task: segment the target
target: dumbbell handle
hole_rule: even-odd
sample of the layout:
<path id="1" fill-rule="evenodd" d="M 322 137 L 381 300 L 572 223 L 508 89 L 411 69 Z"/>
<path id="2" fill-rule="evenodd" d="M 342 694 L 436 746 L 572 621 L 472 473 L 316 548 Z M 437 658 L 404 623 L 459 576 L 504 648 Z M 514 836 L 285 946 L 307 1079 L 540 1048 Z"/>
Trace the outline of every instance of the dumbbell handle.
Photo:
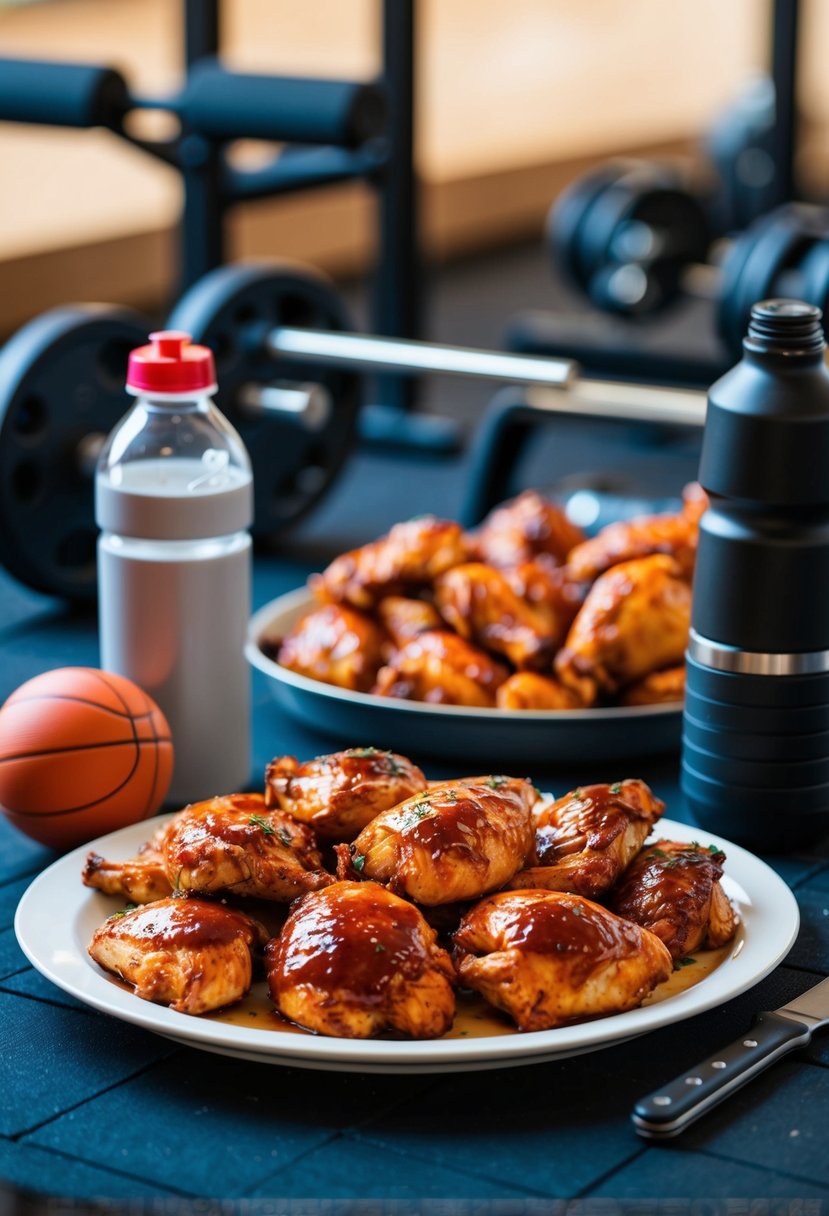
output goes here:
<path id="1" fill-rule="evenodd" d="M 264 343 L 275 358 L 360 371 L 385 371 L 407 375 L 430 373 L 478 378 L 559 390 L 555 393 L 534 394 L 534 404 L 557 412 L 587 414 L 605 417 L 625 417 L 634 420 L 702 425 L 705 417 L 706 395 L 696 391 L 582 379 L 576 362 L 564 359 L 553 359 L 360 334 L 280 326 L 268 332 Z"/>

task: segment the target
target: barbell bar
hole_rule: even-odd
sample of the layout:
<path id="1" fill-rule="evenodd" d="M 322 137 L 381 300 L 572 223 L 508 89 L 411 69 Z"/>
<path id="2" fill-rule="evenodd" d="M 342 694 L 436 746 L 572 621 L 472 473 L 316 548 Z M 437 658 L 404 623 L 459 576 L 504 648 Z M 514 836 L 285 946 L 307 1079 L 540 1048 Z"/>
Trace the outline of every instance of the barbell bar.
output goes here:
<path id="1" fill-rule="evenodd" d="M 434 374 L 474 378 L 525 385 L 539 391 L 530 394 L 537 407 L 561 413 L 588 414 L 592 416 L 702 426 L 705 416 L 706 395 L 696 391 L 582 378 L 575 361 L 496 352 L 482 349 L 351 333 L 334 333 L 321 330 L 281 327 L 268 332 L 264 342 L 275 357 L 362 372 L 389 372 L 408 375 Z"/>

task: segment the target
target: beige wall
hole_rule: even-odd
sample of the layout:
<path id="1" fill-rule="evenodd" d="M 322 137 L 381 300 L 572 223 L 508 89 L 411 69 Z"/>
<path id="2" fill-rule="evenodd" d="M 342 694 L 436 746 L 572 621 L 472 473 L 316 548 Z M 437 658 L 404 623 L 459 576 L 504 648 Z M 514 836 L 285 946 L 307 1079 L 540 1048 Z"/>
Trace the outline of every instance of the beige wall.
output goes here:
<path id="1" fill-rule="evenodd" d="M 768 0 L 441 0 L 420 0 L 418 161 L 423 176 L 430 247 L 439 251 L 539 229 L 547 203 L 568 173 L 592 157 L 659 144 L 678 148 L 699 133 L 752 72 L 764 64 Z M 0 195 L 0 325 L 13 313 L 34 309 L 52 293 L 82 296 L 85 283 L 74 282 L 86 259 L 89 288 L 127 301 L 151 296 L 163 287 L 169 232 L 179 208 L 176 175 L 103 132 L 62 132 L 0 124 L 4 187 Z M 180 63 L 179 0 L 55 0 L 51 3 L 0 9 L 0 54 L 109 61 L 123 69 L 136 91 L 174 90 Z M 224 0 L 225 44 L 230 63 L 251 70 L 363 76 L 378 70 L 379 0 Z M 365 190 L 348 189 L 247 207 L 234 224 L 238 252 L 299 253 L 336 269 L 356 261 L 371 243 L 372 209 Z M 812 66 L 809 77 L 815 111 L 829 110 L 829 84 Z M 35 254 L 37 291 L 20 294 L 21 273 Z M 42 255 L 69 248 L 76 250 L 72 263 Z M 103 261 L 93 250 L 103 240 L 110 242 Z M 829 26 L 829 6 L 810 5 L 820 9 L 820 21 Z"/>

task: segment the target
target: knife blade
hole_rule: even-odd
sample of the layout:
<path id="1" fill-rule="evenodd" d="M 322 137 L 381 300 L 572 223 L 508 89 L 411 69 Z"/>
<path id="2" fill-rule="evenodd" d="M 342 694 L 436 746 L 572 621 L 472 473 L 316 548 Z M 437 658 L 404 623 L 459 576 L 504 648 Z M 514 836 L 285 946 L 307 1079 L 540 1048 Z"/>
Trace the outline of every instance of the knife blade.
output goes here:
<path id="1" fill-rule="evenodd" d="M 788 1052 L 808 1045 L 814 1031 L 829 1023 L 829 977 L 778 1009 L 759 1013 L 750 1031 L 731 1044 L 637 1102 L 630 1117 L 637 1133 L 644 1138 L 661 1140 L 677 1136 L 701 1116 Z"/>

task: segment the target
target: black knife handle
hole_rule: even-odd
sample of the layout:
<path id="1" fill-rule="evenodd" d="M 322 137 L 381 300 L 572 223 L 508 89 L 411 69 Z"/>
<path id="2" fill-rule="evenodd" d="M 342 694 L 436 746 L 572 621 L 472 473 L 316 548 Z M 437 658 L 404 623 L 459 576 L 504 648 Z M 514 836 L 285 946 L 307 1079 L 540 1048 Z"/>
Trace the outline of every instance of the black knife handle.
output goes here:
<path id="1" fill-rule="evenodd" d="M 760 1013 L 751 1030 L 727 1047 L 639 1101 L 634 1108 L 631 1119 L 638 1134 L 649 1139 L 661 1139 L 676 1136 L 699 1117 L 786 1053 L 809 1043 L 812 1032 L 811 1027 L 772 1012 Z"/>

